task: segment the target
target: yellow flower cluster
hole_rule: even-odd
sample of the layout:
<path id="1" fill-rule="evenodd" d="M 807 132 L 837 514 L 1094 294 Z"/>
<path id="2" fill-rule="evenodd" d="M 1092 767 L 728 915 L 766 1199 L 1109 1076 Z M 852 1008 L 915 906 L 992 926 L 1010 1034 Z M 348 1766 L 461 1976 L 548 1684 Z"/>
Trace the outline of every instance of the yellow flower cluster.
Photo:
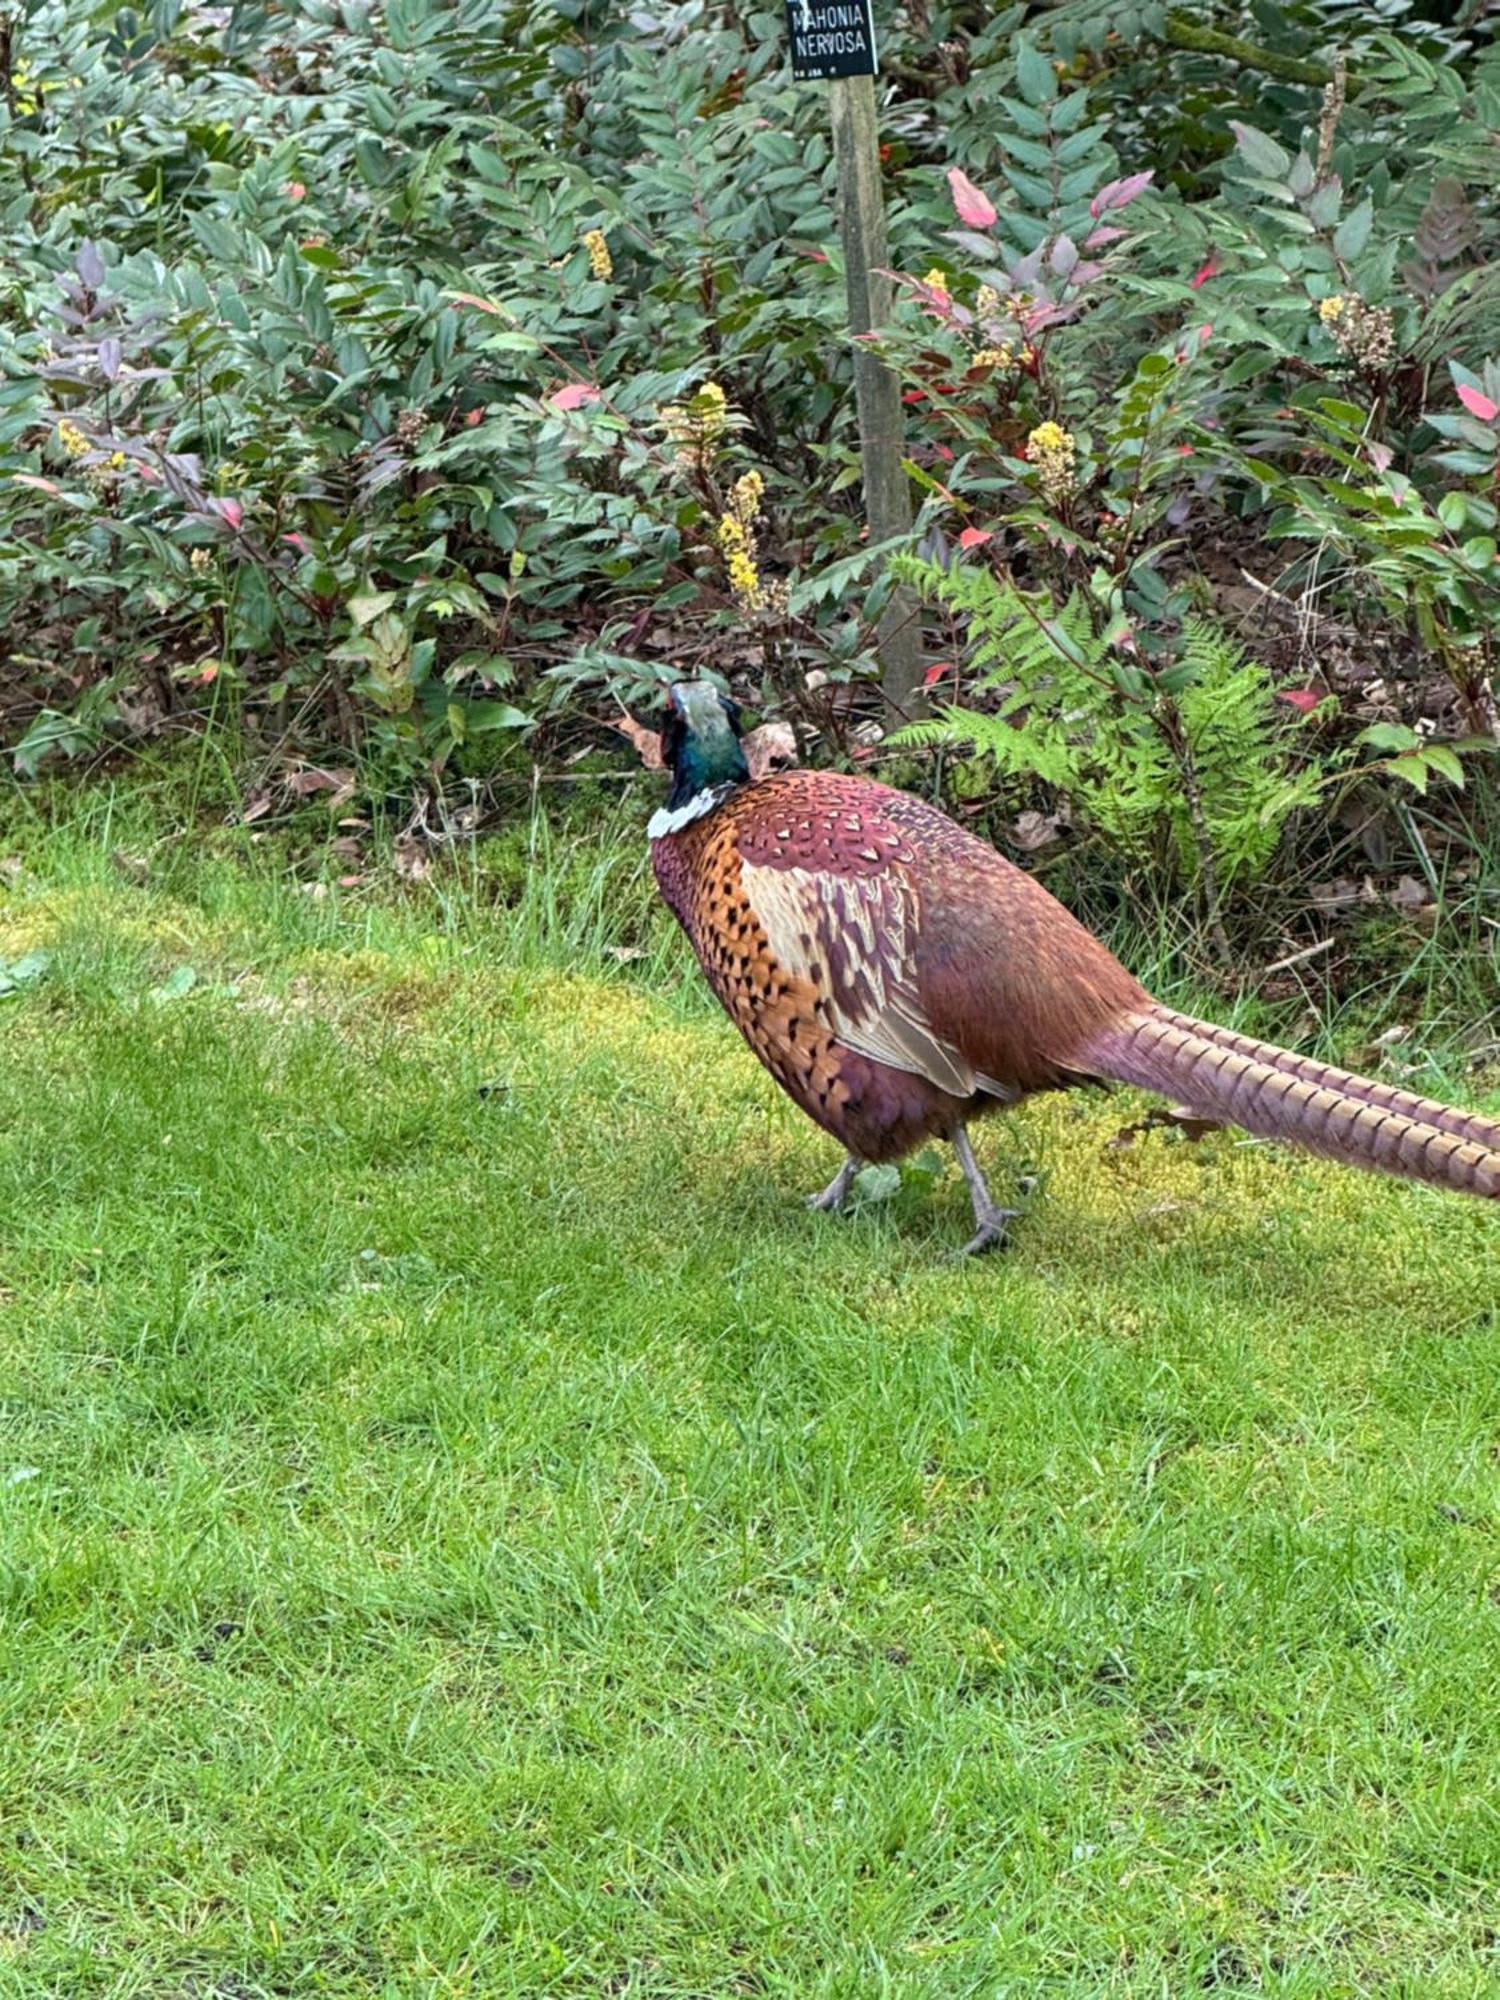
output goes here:
<path id="1" fill-rule="evenodd" d="M 760 513 L 764 494 L 764 480 L 760 473 L 752 470 L 743 475 L 731 489 L 730 509 L 734 516 L 748 527 Z"/>
<path id="2" fill-rule="evenodd" d="M 973 357 L 973 365 L 991 367 L 1007 372 L 1018 366 L 1028 367 L 1034 358 L 1033 349 L 1028 345 L 1022 347 L 1018 353 L 1008 344 L 978 348 Z"/>
<path id="3" fill-rule="evenodd" d="M 1370 372 L 1376 372 L 1388 366 L 1395 358 L 1397 346 L 1394 316 L 1389 307 L 1372 305 L 1359 296 L 1336 295 L 1319 302 L 1317 310 L 1320 321 L 1329 330 L 1336 345 L 1358 367 Z"/>
<path id="4" fill-rule="evenodd" d="M 733 513 L 725 513 L 718 524 L 717 539 L 725 560 L 730 588 L 740 609 L 748 612 L 760 609 L 762 602 L 761 582 L 755 559 L 755 538 Z"/>
<path id="5" fill-rule="evenodd" d="M 1026 456 L 1037 469 L 1040 487 L 1045 498 L 1054 503 L 1066 498 L 1075 486 L 1076 442 L 1072 434 L 1055 421 L 1046 420 L 1028 434 Z"/>
<path id="6" fill-rule="evenodd" d="M 663 406 L 661 417 L 669 439 L 676 448 L 675 456 L 678 466 L 705 471 L 711 466 L 730 419 L 729 405 L 724 390 L 716 382 L 708 381 L 701 385 L 688 404 Z"/>
<path id="7" fill-rule="evenodd" d="M 947 273 L 940 267 L 932 267 L 927 272 L 922 280 L 923 284 L 936 290 L 947 292 L 949 283 Z"/>
<path id="8" fill-rule="evenodd" d="M 728 508 L 719 521 L 715 536 L 725 561 L 731 591 L 741 612 L 752 613 L 765 609 L 767 598 L 757 564 L 758 547 L 753 525 L 760 512 L 764 491 L 764 480 L 758 472 L 752 471 L 741 476 L 731 489 Z"/>
<path id="9" fill-rule="evenodd" d="M 1001 315 L 1002 301 L 996 288 L 988 284 L 981 284 L 976 292 L 975 307 L 976 316 L 981 320 L 994 319 Z"/>
<path id="10" fill-rule="evenodd" d="M 88 453 L 91 447 L 88 439 L 78 426 L 69 419 L 62 419 L 57 426 L 58 440 L 69 457 L 78 458 Z"/>
<path id="11" fill-rule="evenodd" d="M 613 273 L 612 259 L 604 230 L 593 228 L 584 233 L 582 241 L 587 252 L 593 277 L 602 281 L 611 280 Z"/>

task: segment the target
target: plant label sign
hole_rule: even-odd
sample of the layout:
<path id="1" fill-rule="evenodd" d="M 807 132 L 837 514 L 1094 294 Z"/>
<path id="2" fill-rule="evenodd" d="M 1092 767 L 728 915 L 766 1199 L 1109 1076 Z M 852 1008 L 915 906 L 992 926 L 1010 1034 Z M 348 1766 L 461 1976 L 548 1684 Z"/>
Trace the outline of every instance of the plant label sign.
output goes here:
<path id="1" fill-rule="evenodd" d="M 793 75 L 797 80 L 818 80 L 877 74 L 877 65 L 872 0 L 787 0 Z"/>

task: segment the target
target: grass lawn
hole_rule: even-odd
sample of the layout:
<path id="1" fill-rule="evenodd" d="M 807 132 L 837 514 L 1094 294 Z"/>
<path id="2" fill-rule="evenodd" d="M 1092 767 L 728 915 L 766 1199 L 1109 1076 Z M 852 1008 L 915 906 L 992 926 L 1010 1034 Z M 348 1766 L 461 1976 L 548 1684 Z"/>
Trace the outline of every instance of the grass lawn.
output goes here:
<path id="1" fill-rule="evenodd" d="M 246 2000 L 263 1995 L 1458 1995 L 1500 1995 L 1500 1229 L 1491 1209 L 1218 1138 L 1108 1149 L 1132 1100 L 1039 1100 L 980 1136 L 985 1161 L 1040 1171 L 1047 1189 L 1006 1258 L 955 1263 L 970 1217 L 958 1173 L 841 1221 L 800 1209 L 837 1157 L 758 1071 L 648 906 L 639 832 L 570 869 L 561 903 L 538 868 L 465 861 L 421 886 L 308 894 L 267 849 L 155 846 L 144 882 L 128 860 L 150 829 L 103 793 L 57 824 L 12 804 L 0 830 L 0 960 L 51 955 L 0 1012 L 0 1994 Z"/>

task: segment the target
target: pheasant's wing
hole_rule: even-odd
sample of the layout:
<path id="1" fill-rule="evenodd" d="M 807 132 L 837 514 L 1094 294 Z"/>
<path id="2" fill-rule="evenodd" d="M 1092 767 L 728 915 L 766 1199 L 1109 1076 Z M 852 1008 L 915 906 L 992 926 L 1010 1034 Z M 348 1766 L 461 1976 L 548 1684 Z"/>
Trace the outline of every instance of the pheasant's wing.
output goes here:
<path id="1" fill-rule="evenodd" d="M 927 1018 L 915 977 L 920 912 L 916 884 L 899 864 L 849 874 L 835 867 L 758 863 L 742 861 L 741 886 L 776 958 L 787 972 L 807 982 L 821 997 L 829 1027 L 847 1047 L 893 1068 L 918 1075 L 960 1099 L 981 1091 L 1008 1098 L 1014 1092 L 975 1070 L 954 1045 L 937 1033 Z"/>

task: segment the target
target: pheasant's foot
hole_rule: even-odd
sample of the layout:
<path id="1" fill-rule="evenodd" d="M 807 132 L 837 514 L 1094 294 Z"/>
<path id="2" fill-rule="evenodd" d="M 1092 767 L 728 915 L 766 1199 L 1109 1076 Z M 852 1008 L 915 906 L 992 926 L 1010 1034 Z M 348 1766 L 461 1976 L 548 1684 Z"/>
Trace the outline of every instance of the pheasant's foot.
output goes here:
<path id="1" fill-rule="evenodd" d="M 964 1247 L 962 1256 L 978 1255 L 995 1248 L 1004 1248 L 1008 1240 L 1007 1225 L 1022 1213 L 1018 1210 L 1001 1208 L 994 1202 L 983 1174 L 973 1153 L 966 1129 L 960 1125 L 953 1134 L 952 1143 L 970 1190 L 977 1232 Z"/>
<path id="2" fill-rule="evenodd" d="M 1019 1217 L 1022 1211 L 997 1208 L 992 1208 L 982 1217 L 976 1214 L 977 1229 L 975 1234 L 963 1247 L 959 1255 L 965 1257 L 979 1255 L 993 1249 L 1004 1249 L 1009 1243 L 1008 1224 Z"/>
<path id="3" fill-rule="evenodd" d="M 861 1162 L 850 1154 L 834 1178 L 823 1190 L 806 1197 L 807 1207 L 817 1211 L 837 1212 L 842 1209 L 855 1179 L 861 1168 Z"/>

